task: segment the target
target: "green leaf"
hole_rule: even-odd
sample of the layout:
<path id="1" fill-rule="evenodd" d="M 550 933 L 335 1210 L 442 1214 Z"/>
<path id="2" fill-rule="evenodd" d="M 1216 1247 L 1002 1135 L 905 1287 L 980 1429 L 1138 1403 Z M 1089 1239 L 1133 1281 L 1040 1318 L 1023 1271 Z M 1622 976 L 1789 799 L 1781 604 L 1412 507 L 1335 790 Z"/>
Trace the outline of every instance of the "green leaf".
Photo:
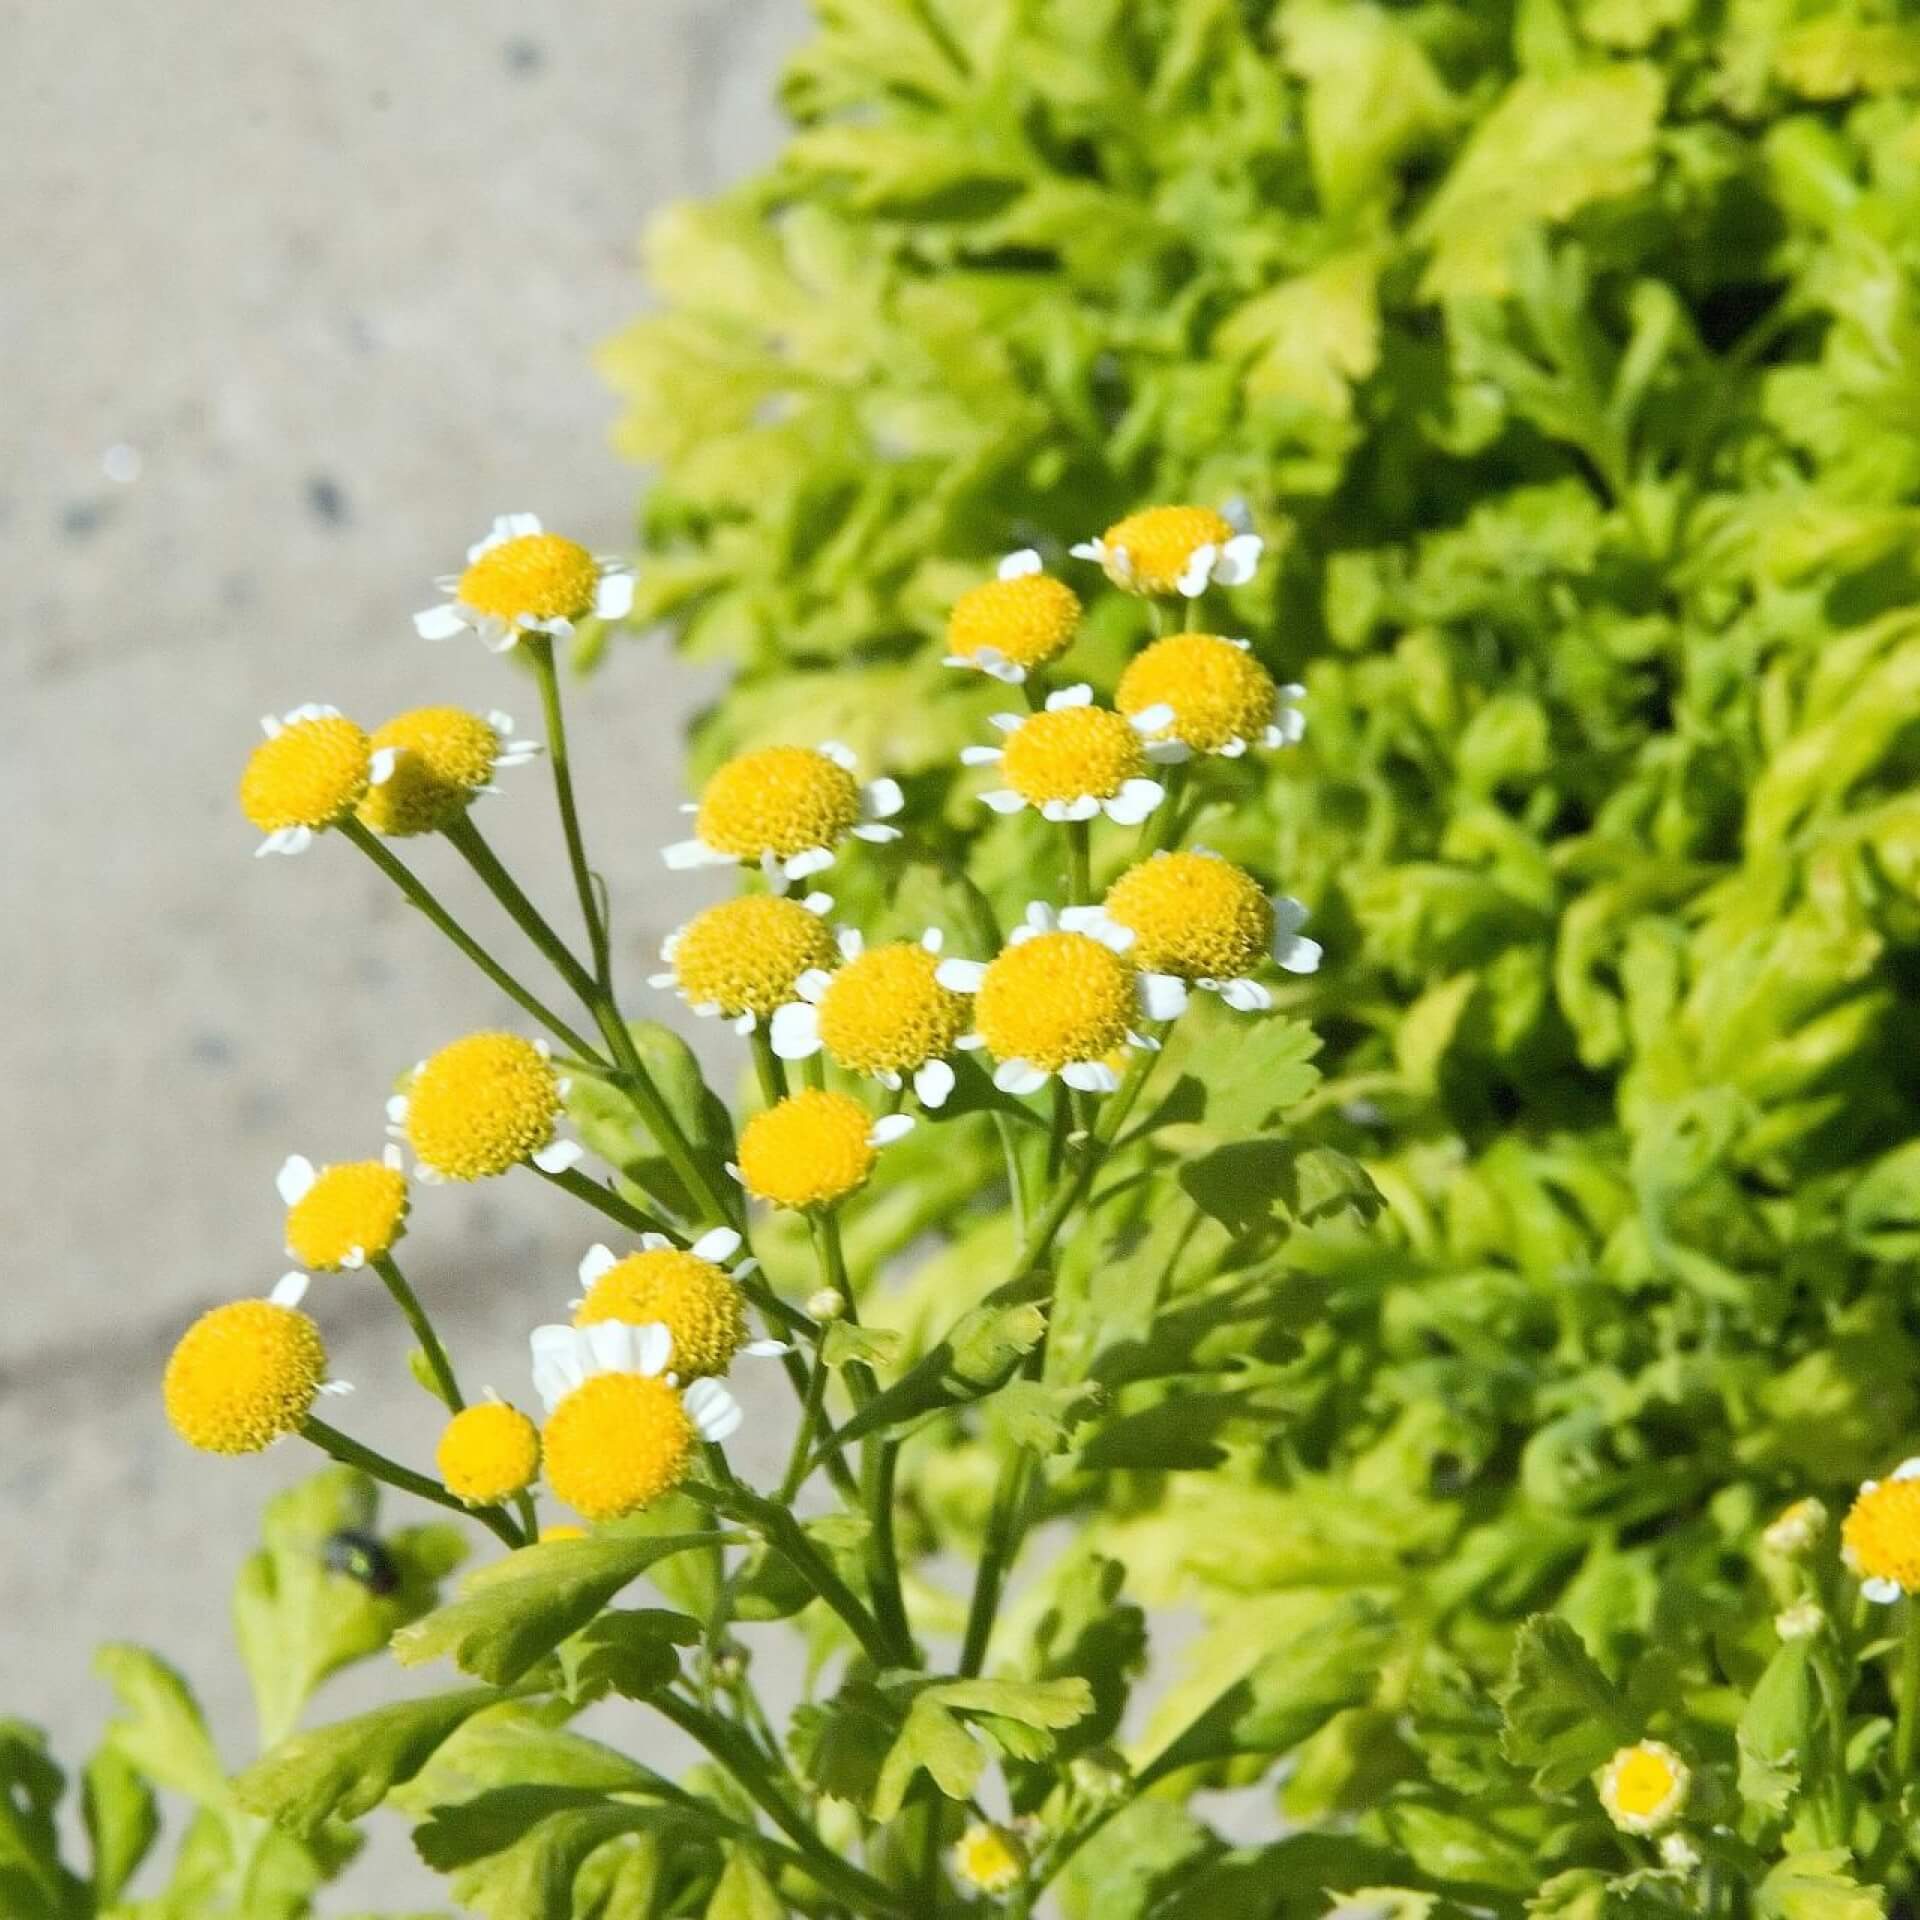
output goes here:
<path id="1" fill-rule="evenodd" d="M 63 1774 L 47 1755 L 45 1738 L 39 1730 L 15 1719 L 0 1721 L 0 1891 L 9 1920 L 17 1913 L 20 1920 L 67 1920 L 93 1908 L 82 1906 L 87 1890 L 61 1863 L 55 1812 L 64 1788 Z"/>
<path id="2" fill-rule="evenodd" d="M 637 1107 L 618 1085 L 583 1073 L 573 1074 L 566 1109 L 588 1147 L 620 1173 L 647 1206 L 662 1204 L 683 1215 L 697 1215 L 699 1208 L 659 1149 Z M 692 1050 L 669 1028 L 655 1021 L 639 1020 L 626 1023 L 638 1055 L 710 1177 L 724 1184 L 724 1165 L 733 1152 L 732 1122 L 725 1107 L 708 1086 Z"/>
<path id="3" fill-rule="evenodd" d="M 212 1808 L 224 1804 L 228 1796 L 227 1780 L 198 1703 L 185 1680 L 174 1668 L 146 1649 L 123 1643 L 108 1643 L 96 1650 L 95 1669 L 112 1686 L 121 1703 L 123 1713 L 108 1724 L 107 1744 L 154 1782 Z"/>
<path id="4" fill-rule="evenodd" d="M 1537 1615 L 1525 1622 L 1517 1636 L 1500 1699 L 1503 1718 L 1502 1751 L 1513 1764 L 1531 1770 L 1535 1788 L 1544 1793 L 1561 1794 L 1588 1776 L 1614 1752 L 1639 1737 L 1619 1697 L 1571 1627 L 1553 1616 Z"/>
<path id="5" fill-rule="evenodd" d="M 667 1810 L 607 1800 L 599 1795 L 565 1787 L 528 1786 L 499 1788 L 456 1806 L 441 1807 L 413 1834 L 416 1849 L 431 1868 L 448 1875 L 455 1899 L 491 1920 L 574 1920 L 574 1883 L 591 1854 L 621 1836 L 682 1824 Z"/>
<path id="6" fill-rule="evenodd" d="M 502 1687 L 517 1681 L 564 1640 L 590 1622 L 615 1594 L 658 1562 L 678 1554 L 711 1547 L 716 1536 L 709 1533 L 657 1535 L 647 1532 L 643 1520 L 603 1525 L 587 1538 L 524 1547 L 470 1579 L 462 1596 L 394 1635 L 393 1652 L 402 1665 L 413 1666 L 449 1655 L 465 1671 Z"/>
<path id="7" fill-rule="evenodd" d="M 683 1614 L 661 1608 L 605 1611 L 559 1648 L 569 1694 L 578 1701 L 610 1692 L 630 1700 L 639 1700 L 672 1683 L 681 1669 L 677 1648 L 698 1643 L 701 1636 L 700 1624 Z"/>
<path id="8" fill-rule="evenodd" d="M 102 1907 L 112 1906 L 148 1854 L 159 1832 L 159 1816 L 153 1791 L 129 1759 L 113 1745 L 104 1745 L 89 1760 L 82 1781 L 82 1809 L 93 1861 L 92 1881 L 94 1900 Z"/>
<path id="9" fill-rule="evenodd" d="M 883 1768 L 900 1734 L 903 1717 L 898 1705 L 869 1681 L 856 1680 L 845 1683 L 830 1701 L 823 1704 L 805 1703 L 795 1710 L 788 1743 L 803 1777 L 820 1792 L 862 1808 L 870 1806 Z"/>
<path id="10" fill-rule="evenodd" d="M 874 1819 L 885 1823 L 897 1817 L 914 1778 L 924 1768 L 945 1797 L 963 1802 L 971 1797 L 985 1764 L 985 1752 L 956 1717 L 927 1692 L 916 1697 L 878 1775 L 870 1809 Z"/>
<path id="11" fill-rule="evenodd" d="M 378 1805 L 391 1789 L 413 1778 L 447 1739 L 471 1716 L 499 1699 L 490 1689 L 469 1689 L 386 1706 L 348 1720 L 288 1737 L 236 1778 L 233 1789 L 240 1804 L 304 1838 L 316 1834 L 330 1819 L 353 1820 Z"/>
<path id="12" fill-rule="evenodd" d="M 1271 1014 L 1249 1024 L 1245 1016 L 1217 1013 L 1205 1004 L 1192 1010 L 1183 1022 L 1195 1050 L 1204 1050 L 1205 1128 L 1215 1140 L 1238 1141 L 1260 1133 L 1271 1121 L 1311 1093 L 1321 1077 L 1312 1062 L 1322 1043 L 1308 1024 Z"/>
<path id="13" fill-rule="evenodd" d="M 1757 1920 L 1884 1920 L 1887 1910 L 1885 1890 L 1861 1885 L 1850 1873 L 1850 1856 L 1842 1849 L 1794 1854 L 1776 1864 L 1754 1890 L 1754 1910 Z"/>
<path id="14" fill-rule="evenodd" d="M 1804 1769 L 1815 1754 L 1814 1739 L 1817 1699 L 1811 1666 L 1812 1642 L 1804 1638 L 1783 1641 L 1750 1693 L 1736 1730 L 1740 1764 L 1738 1786 L 1742 1798 L 1773 1815 L 1784 1814 L 1801 1782 Z"/>
<path id="15" fill-rule="evenodd" d="M 704 1920 L 786 1920 L 790 1911 L 751 1854 L 741 1848 L 729 1848 L 726 1854 L 726 1865 L 704 1911 Z"/>

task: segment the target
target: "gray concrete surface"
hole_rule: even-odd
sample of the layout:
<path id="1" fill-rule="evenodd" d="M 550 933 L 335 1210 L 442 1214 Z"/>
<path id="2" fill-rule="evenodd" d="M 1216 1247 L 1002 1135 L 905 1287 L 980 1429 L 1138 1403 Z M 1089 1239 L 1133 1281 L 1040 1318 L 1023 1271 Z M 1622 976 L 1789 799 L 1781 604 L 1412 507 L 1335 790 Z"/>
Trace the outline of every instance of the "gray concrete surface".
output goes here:
<path id="1" fill-rule="evenodd" d="M 0 1709 L 43 1722 L 78 1760 L 108 1707 L 86 1664 L 96 1640 L 134 1637 L 166 1650 L 204 1691 L 231 1756 L 246 1753 L 245 1696 L 226 1648 L 225 1592 L 263 1496 L 310 1464 L 296 1447 L 235 1465 L 189 1455 L 160 1417 L 158 1373 L 173 1336 L 206 1303 L 267 1286 L 283 1267 L 273 1173 L 288 1150 L 341 1159 L 376 1150 L 391 1075 L 439 1041 L 512 1013 L 336 842 L 296 861 L 256 862 L 232 789 L 262 711 L 321 698 L 369 720 L 429 698 L 534 712 L 527 686 L 476 646 L 418 644 L 407 618 L 496 510 L 532 508 L 601 549 L 620 547 L 636 480 L 605 449 L 611 403 L 587 366 L 587 349 L 642 302 L 632 242 L 652 207 L 738 176 L 772 151 L 771 75 L 801 28 L 799 0 L 419 0 L 258 9 L 227 0 L 2 4 L 9 159 L 0 181 L 9 266 L 0 289 L 0 575 L 8 583 L 0 676 L 0 794 L 9 821 L 0 945 L 9 1045 L 0 1130 Z M 407 1260 L 471 1377 L 524 1393 L 524 1330 L 566 1298 L 584 1227 L 530 1176 L 469 1193 L 429 1192 L 418 1204 Z M 680 722 L 703 690 L 654 643 L 627 646 L 574 711 L 587 806 L 620 907 L 629 974 L 702 888 L 665 884 L 652 848 L 675 833 Z M 373 1284 L 344 1275 L 314 1293 L 360 1433 L 416 1459 L 431 1446 L 430 1407 L 405 1380 L 391 1312 Z M 508 858 L 559 868 L 542 769 L 526 769 L 484 819 Z M 326 1911 L 430 1904 L 434 1890 L 390 1829 Z"/>

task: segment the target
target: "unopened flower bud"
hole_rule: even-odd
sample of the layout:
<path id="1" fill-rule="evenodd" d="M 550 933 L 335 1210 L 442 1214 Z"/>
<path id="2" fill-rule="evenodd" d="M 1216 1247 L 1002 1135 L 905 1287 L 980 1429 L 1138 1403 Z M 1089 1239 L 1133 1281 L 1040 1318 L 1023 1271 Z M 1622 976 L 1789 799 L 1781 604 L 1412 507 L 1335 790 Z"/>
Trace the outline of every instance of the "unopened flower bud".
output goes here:
<path id="1" fill-rule="evenodd" d="M 825 1324 L 836 1321 L 844 1315 L 847 1303 L 843 1294 L 834 1288 L 822 1288 L 810 1295 L 805 1304 L 806 1313 L 815 1321 Z"/>
<path id="2" fill-rule="evenodd" d="M 1109 1802 L 1125 1795 L 1129 1784 L 1129 1771 L 1123 1758 L 1110 1748 L 1101 1747 L 1077 1755 L 1070 1763 L 1070 1777 L 1075 1788 L 1088 1800 L 1098 1803 Z"/>
<path id="3" fill-rule="evenodd" d="M 1811 1602 L 1802 1602 L 1779 1613 L 1774 1622 L 1776 1632 L 1782 1641 L 1789 1641 L 1810 1638 L 1822 1631 L 1827 1622 L 1827 1616 L 1821 1607 Z"/>
<path id="4" fill-rule="evenodd" d="M 1785 1557 L 1803 1557 L 1818 1543 L 1826 1532 L 1829 1517 L 1825 1505 L 1817 1498 L 1805 1498 L 1791 1504 L 1763 1531 L 1762 1540 L 1769 1551 Z"/>

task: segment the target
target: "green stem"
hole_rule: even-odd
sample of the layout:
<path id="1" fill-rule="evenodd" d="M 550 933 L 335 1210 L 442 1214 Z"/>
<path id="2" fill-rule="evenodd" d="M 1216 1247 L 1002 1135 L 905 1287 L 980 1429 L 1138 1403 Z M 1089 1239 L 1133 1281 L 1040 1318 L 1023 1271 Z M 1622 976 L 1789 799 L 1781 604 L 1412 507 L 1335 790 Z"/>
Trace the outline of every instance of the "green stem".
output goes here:
<path id="1" fill-rule="evenodd" d="M 349 818 L 340 824 L 339 831 L 388 876 L 406 897 L 471 962 L 499 988 L 550 1031 L 564 1046 L 587 1062 L 601 1062 L 596 1049 L 517 980 L 459 925 L 411 870 L 390 851 L 380 839 L 356 820 Z"/>
<path id="2" fill-rule="evenodd" d="M 1081 820 L 1065 822 L 1067 861 L 1067 888 L 1069 905 L 1088 905 L 1092 897 L 1090 870 L 1090 822 Z"/>
<path id="3" fill-rule="evenodd" d="M 1163 801 L 1142 824 L 1135 855 L 1136 861 L 1176 846 L 1182 836 L 1181 814 L 1189 772 L 1189 762 L 1176 762 L 1166 766 L 1160 778 L 1166 793 Z"/>
<path id="4" fill-rule="evenodd" d="M 528 1162 L 535 1172 L 552 1185 L 580 1200 L 617 1224 L 637 1234 L 664 1233 L 677 1241 L 681 1236 L 671 1234 L 659 1219 L 627 1201 L 617 1193 L 573 1167 L 550 1171 Z"/>
<path id="5" fill-rule="evenodd" d="M 970 1604 L 957 1671 L 962 1677 L 976 1677 L 982 1669 L 1011 1552 L 1015 1549 L 1018 1517 L 1024 1513 L 1036 1457 L 1025 1447 L 1015 1447 L 1004 1457 L 995 1491 Z"/>
<path id="6" fill-rule="evenodd" d="M 786 1097 L 787 1087 L 784 1064 L 774 1052 L 766 1023 L 756 1023 L 750 1037 L 750 1045 L 764 1101 L 770 1107 Z"/>
<path id="7" fill-rule="evenodd" d="M 498 1507 L 470 1507 L 437 1480 L 418 1474 L 350 1437 L 310 1414 L 301 1427 L 302 1436 L 335 1460 L 358 1469 L 389 1486 L 404 1491 L 485 1525 L 510 1549 L 527 1544 L 513 1520 Z"/>
<path id="8" fill-rule="evenodd" d="M 816 1435 L 824 1414 L 825 1395 L 829 1369 L 824 1360 L 822 1348 L 816 1348 L 792 1452 L 776 1498 L 781 1504 L 790 1506 L 800 1486 L 804 1482 Z"/>
<path id="9" fill-rule="evenodd" d="M 1901 1660 L 1901 1672 L 1894 1757 L 1895 1778 L 1897 1785 L 1903 1786 L 1913 1775 L 1916 1753 L 1920 1751 L 1920 1597 L 1910 1596 L 1904 1601 L 1906 1617 Z"/>
<path id="10" fill-rule="evenodd" d="M 518 926 L 590 1010 L 595 1010 L 602 993 L 595 978 L 583 965 L 504 866 L 469 815 L 463 815 L 442 832 Z"/>
<path id="11" fill-rule="evenodd" d="M 374 1257 L 371 1263 L 408 1322 L 437 1385 L 438 1396 L 451 1412 L 460 1412 L 465 1404 L 448 1356 L 420 1301 L 389 1254 Z"/>
<path id="12" fill-rule="evenodd" d="M 595 981 L 603 993 L 611 994 L 610 938 L 593 874 L 588 864 L 572 783 L 563 710 L 551 638 L 545 635 L 528 634 L 527 644 L 540 692 L 548 738 L 547 747 L 571 870 L 588 936 Z"/>
<path id="13" fill-rule="evenodd" d="M 1025 1239 L 1027 1229 L 1027 1197 L 1017 1138 L 1012 1121 L 1004 1111 L 995 1108 L 992 1117 L 1002 1150 L 1009 1191 L 1009 1200 L 1016 1243 Z"/>

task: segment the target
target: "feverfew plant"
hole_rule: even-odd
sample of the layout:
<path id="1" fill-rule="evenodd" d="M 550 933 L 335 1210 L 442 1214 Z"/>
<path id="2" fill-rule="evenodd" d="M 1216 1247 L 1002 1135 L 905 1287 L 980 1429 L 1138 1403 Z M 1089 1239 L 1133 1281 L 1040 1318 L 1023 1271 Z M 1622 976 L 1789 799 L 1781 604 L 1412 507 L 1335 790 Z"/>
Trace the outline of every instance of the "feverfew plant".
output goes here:
<path id="1" fill-rule="evenodd" d="M 184 1334 L 165 1371 L 167 1417 L 201 1451 L 240 1456 L 297 1436 L 354 1473 L 478 1521 L 505 1550 L 448 1603 L 393 1623 L 402 1665 L 454 1664 L 472 1682 L 281 1739 L 231 1787 L 235 1803 L 306 1843 L 387 1801 L 416 1817 L 418 1847 L 468 1909 L 509 1920 L 641 1914 L 930 1916 L 982 1907 L 1033 1913 L 1110 1828 L 1212 1759 L 1290 1746 L 1238 1729 L 1239 1674 L 1143 1728 L 1127 1712 L 1148 1629 L 1121 1562 L 1047 1528 L 1088 1483 L 1151 1460 L 1171 1432 L 1188 1451 L 1267 1424 L 1263 1410 L 1216 1388 L 1196 1420 L 1184 1402 L 1225 1351 L 1284 1353 L 1301 1300 L 1281 1276 L 1272 1175 L 1293 1150 L 1272 1128 L 1313 1089 L 1313 1035 L 1283 1009 L 1322 958 L 1280 876 L 1186 844 L 1200 814 L 1233 801 L 1212 766 L 1295 748 L 1302 690 L 1277 686 L 1244 643 L 1203 632 L 1218 583 L 1251 575 L 1261 543 L 1207 510 L 1161 507 L 1111 527 L 1087 550 L 1125 595 L 1145 644 L 1107 705 L 1069 667 L 1072 631 L 1032 645 L 1035 594 L 1078 615 L 1079 596 L 1024 555 L 960 609 L 954 655 L 984 689 L 1018 686 L 1025 708 L 996 717 L 1003 748 L 960 756 L 982 814 L 1027 813 L 1021 886 L 949 871 L 910 791 L 831 741 L 770 744 L 718 766 L 691 805 L 697 838 L 663 843 L 664 864 L 715 866 L 735 889 L 670 936 L 649 987 L 727 1021 L 750 1071 L 737 1104 L 703 1082 L 685 1046 L 630 1005 L 613 915 L 574 797 L 554 643 L 618 576 L 528 516 L 504 516 L 422 633 L 471 626 L 530 665 L 581 927 L 563 934 L 494 854 L 474 815 L 501 762 L 533 757 L 505 716 L 434 707 L 367 732 L 332 708 L 299 707 L 273 723 L 242 774 L 242 808 L 274 852 L 341 841 L 369 859 L 527 1018 L 527 1030 L 468 1032 L 420 1058 L 385 1105 L 392 1144 L 364 1161 L 282 1167 L 286 1250 L 306 1263 L 261 1298 L 215 1306 Z M 528 1390 L 472 1400 L 400 1253 L 449 1204 L 417 1190 L 513 1177 L 547 1182 L 594 1216 L 579 1271 L 528 1291 Z M 396 1462 L 352 1436 L 322 1332 L 368 1271 L 390 1295 L 444 1425 L 432 1462 Z M 446 839 L 554 977 L 534 983 L 477 943 L 399 849 L 422 832 Z M 623 1700 L 689 1738 L 706 1762 L 675 1780 L 654 1763 L 644 1719 L 616 1746 L 569 1730 L 580 1711 Z M 785 1424 L 785 1470 L 750 1485 L 728 1454 L 749 1416 L 734 1383 L 759 1368 L 754 1418 Z M 758 1623 L 791 1619 L 806 1696 L 784 1713 L 760 1680 Z M 849 925 L 826 887 L 859 868 L 891 903 Z M 1347 1207 L 1372 1204 L 1364 1176 L 1345 1168 Z"/>

